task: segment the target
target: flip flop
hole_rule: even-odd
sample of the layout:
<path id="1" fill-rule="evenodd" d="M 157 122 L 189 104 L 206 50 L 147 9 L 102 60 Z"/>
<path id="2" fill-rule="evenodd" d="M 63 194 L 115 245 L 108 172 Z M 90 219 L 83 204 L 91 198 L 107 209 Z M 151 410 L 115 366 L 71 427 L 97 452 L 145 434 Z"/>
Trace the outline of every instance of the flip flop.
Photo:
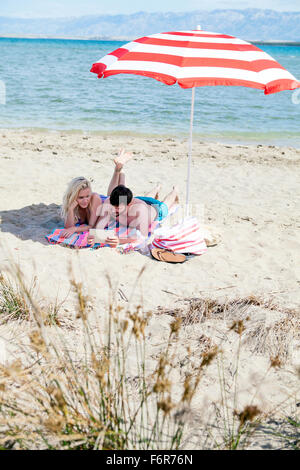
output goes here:
<path id="1" fill-rule="evenodd" d="M 186 256 L 183 254 L 177 254 L 167 250 L 157 248 L 153 248 L 151 251 L 152 257 L 159 261 L 162 261 L 170 263 L 182 263 L 186 261 Z"/>

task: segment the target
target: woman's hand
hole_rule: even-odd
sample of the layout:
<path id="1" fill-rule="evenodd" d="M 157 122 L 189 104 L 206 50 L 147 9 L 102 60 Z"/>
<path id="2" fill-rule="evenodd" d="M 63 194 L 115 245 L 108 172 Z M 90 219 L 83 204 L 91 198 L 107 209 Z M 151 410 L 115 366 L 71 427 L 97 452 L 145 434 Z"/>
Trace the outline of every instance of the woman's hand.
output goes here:
<path id="1" fill-rule="evenodd" d="M 78 205 L 78 204 L 77 200 L 74 200 L 70 205 L 70 209 L 74 210 Z"/>
<path id="2" fill-rule="evenodd" d="M 61 237 L 68 238 L 70 237 L 75 233 L 76 227 L 71 227 L 63 230 L 62 231 L 60 235 Z"/>
<path id="3" fill-rule="evenodd" d="M 107 240 L 106 238 L 105 243 L 109 245 L 112 248 L 116 248 L 119 243 L 119 238 L 115 235 L 116 236 L 111 236 L 107 237 Z"/>

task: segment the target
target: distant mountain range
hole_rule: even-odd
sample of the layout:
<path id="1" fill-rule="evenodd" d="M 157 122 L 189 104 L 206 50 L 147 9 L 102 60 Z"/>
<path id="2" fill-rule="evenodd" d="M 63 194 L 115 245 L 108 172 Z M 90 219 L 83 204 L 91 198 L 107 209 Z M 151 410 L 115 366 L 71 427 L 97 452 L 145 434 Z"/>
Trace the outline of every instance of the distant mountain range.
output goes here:
<path id="1" fill-rule="evenodd" d="M 197 11 L 185 13 L 152 13 L 140 12 L 128 15 L 104 15 L 50 19 L 27 19 L 0 17 L 0 36 L 25 37 L 61 37 L 99 39 L 112 39 L 129 40 L 137 37 L 165 31 L 195 29 L 199 23 L 204 30 L 230 34 L 251 41 L 285 41 L 300 42 L 300 12 L 280 12 L 272 10 L 251 9 L 239 10 L 219 10 L 210 11 Z"/>

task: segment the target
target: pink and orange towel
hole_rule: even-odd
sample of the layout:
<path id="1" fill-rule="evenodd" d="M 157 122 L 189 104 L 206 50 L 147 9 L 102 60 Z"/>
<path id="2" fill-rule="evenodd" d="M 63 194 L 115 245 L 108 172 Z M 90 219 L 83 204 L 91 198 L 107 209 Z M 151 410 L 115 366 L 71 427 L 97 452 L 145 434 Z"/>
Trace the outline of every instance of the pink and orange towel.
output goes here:
<path id="1" fill-rule="evenodd" d="M 148 238 L 145 240 L 135 228 L 116 227 L 112 224 L 106 228 L 111 230 L 113 229 L 117 236 L 124 238 L 137 238 L 136 242 L 124 244 L 119 248 L 122 253 L 127 253 L 135 250 L 139 250 L 145 243 L 149 239 L 153 232 L 159 224 L 159 221 L 154 221 L 149 228 Z M 61 233 L 64 228 L 57 228 L 45 237 L 47 241 L 51 244 L 59 244 L 73 248 L 81 249 L 82 248 L 91 248 L 91 245 L 87 244 L 87 240 L 89 233 L 88 231 L 80 233 L 74 233 L 71 237 L 67 238 L 61 236 Z M 93 247 L 95 249 L 104 247 L 108 247 L 109 245 L 100 243 L 96 243 Z"/>

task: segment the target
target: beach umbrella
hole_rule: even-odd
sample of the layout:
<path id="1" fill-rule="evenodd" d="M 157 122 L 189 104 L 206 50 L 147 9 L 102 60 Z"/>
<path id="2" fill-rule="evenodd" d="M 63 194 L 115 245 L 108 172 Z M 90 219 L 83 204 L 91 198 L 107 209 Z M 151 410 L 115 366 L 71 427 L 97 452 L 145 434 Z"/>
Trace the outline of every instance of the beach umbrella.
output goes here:
<path id="1" fill-rule="evenodd" d="M 135 74 L 153 78 L 168 85 L 178 84 L 181 88 L 192 88 L 192 94 L 188 159 L 188 167 L 186 191 L 186 206 L 189 202 L 190 175 L 192 152 L 192 145 L 195 87 L 220 85 L 225 86 L 241 86 L 264 90 L 265 95 L 285 90 L 292 90 L 300 87 L 300 82 L 275 60 L 271 56 L 254 45 L 245 41 L 229 35 L 203 31 L 198 25 L 197 30 L 168 32 L 156 34 L 139 38 L 106 55 L 92 66 L 91 71 L 104 78 L 118 74 Z"/>

